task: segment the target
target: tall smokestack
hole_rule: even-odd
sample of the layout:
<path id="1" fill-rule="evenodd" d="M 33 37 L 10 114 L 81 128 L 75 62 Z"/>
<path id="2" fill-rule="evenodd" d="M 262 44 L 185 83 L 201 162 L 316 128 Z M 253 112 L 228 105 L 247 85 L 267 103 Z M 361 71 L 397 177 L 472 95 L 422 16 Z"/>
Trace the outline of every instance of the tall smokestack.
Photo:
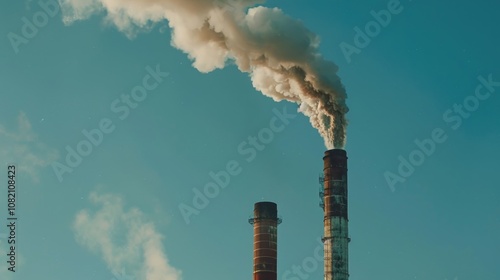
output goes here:
<path id="1" fill-rule="evenodd" d="M 254 217 L 249 220 L 250 224 L 253 224 L 254 228 L 254 255 L 253 278 L 255 280 L 277 280 L 277 225 L 281 223 L 281 219 L 277 217 L 277 205 L 272 202 L 259 202 L 254 205 Z"/>
<path id="2" fill-rule="evenodd" d="M 324 161 L 323 194 L 324 222 L 324 280 L 348 280 L 349 276 L 348 271 L 348 242 L 350 241 L 348 235 L 348 207 L 347 168 L 347 155 L 345 150 L 339 149 L 333 149 L 325 152 Z"/>

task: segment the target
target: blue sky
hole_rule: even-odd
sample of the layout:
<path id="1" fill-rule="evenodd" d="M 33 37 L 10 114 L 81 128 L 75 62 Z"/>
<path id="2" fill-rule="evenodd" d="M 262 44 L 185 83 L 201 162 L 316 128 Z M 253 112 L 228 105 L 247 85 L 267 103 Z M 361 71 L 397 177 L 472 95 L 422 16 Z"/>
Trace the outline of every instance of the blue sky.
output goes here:
<path id="1" fill-rule="evenodd" d="M 7 164 L 17 165 L 17 258 L 15 274 L 6 270 L 7 238 L 0 234 L 0 279 L 53 279 L 96 280 L 127 279 L 119 273 L 132 274 L 131 279 L 168 280 L 252 278 L 252 227 L 248 223 L 255 201 L 276 201 L 283 222 L 279 227 L 278 279 L 283 280 L 322 279 L 322 263 L 304 268 L 304 261 L 312 258 L 322 232 L 322 212 L 318 205 L 318 176 L 322 171 L 323 139 L 292 102 L 276 102 L 257 91 L 248 77 L 230 61 L 225 68 L 201 74 L 186 54 L 171 46 L 171 33 L 165 20 L 130 38 L 104 19 L 105 11 L 65 26 L 61 11 L 43 17 L 44 10 L 37 1 L 1 1 L 0 42 L 0 151 L 3 172 L 0 180 L 6 182 Z M 396 7 L 393 1 L 274 1 L 262 3 L 267 7 L 278 7 L 321 37 L 319 49 L 325 58 L 336 63 L 348 96 L 347 152 L 349 159 L 349 187 L 350 279 L 499 279 L 500 214 L 498 175 L 500 148 L 500 103 L 498 39 L 498 2 L 490 0 L 477 3 L 402 1 Z M 193 198 L 221 171 L 230 172 L 228 185 L 207 199 L 208 204 L 186 219 L 179 209 L 184 205 L 193 206 Z M 380 10 L 398 11 L 363 44 L 356 45 L 356 27 L 364 31 Z M 84 130 L 93 135 L 96 144 L 79 148 L 89 154 L 67 166 L 68 147 L 75 150 L 86 140 Z M 129 106 L 121 99 L 148 78 L 148 89 L 139 103 Z M 0 220 L 6 225 L 7 187 L 2 182 Z M 273 133 L 259 149 L 251 146 L 249 137 Z M 38 14 L 38 30 L 23 35 L 23 26 Z M 59 179 L 54 169 L 57 162 L 69 168 Z M 347 56 L 341 46 L 347 44 L 358 51 Z"/>

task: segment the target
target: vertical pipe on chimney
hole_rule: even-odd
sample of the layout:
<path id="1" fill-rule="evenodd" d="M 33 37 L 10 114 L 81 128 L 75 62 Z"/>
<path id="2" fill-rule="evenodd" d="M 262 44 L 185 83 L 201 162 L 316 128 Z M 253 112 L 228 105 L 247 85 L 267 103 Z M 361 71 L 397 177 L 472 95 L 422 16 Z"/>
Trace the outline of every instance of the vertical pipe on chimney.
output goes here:
<path id="1" fill-rule="evenodd" d="M 324 162 L 324 193 L 323 197 L 324 209 L 324 236 L 323 240 L 324 244 L 324 280 L 348 280 L 348 244 L 349 240 L 348 233 L 348 227 L 347 170 L 347 154 L 345 150 L 339 149 L 325 151 Z"/>
<path id="2" fill-rule="evenodd" d="M 272 202 L 259 202 L 254 205 L 254 217 L 249 220 L 250 224 L 253 224 L 254 230 L 254 255 L 253 278 L 255 280 L 277 280 L 277 225 L 281 223 L 281 219 L 277 215 L 277 205 Z"/>

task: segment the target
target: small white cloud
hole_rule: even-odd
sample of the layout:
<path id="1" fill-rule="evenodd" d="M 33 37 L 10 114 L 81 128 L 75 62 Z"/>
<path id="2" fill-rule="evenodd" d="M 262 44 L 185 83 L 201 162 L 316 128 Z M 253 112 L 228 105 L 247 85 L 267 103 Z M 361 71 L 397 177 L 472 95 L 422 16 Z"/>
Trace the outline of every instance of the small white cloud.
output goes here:
<path id="1" fill-rule="evenodd" d="M 11 131 L 1 124 L 0 125 L 0 157 L 2 160 L 4 165 L 15 164 L 17 169 L 21 175 L 28 174 L 34 183 L 39 181 L 39 171 L 48 165 L 59 157 L 57 150 L 50 148 L 46 145 L 37 139 L 37 135 L 33 132 L 30 121 L 24 112 L 20 112 L 17 122 L 17 130 Z"/>
<path id="2" fill-rule="evenodd" d="M 154 224 L 146 219 L 144 214 L 138 208 L 124 209 L 121 197 L 110 194 L 100 195 L 94 192 L 89 197 L 91 202 L 101 208 L 95 211 L 84 209 L 77 213 L 73 226 L 76 239 L 78 243 L 101 256 L 114 275 L 134 275 L 134 279 L 157 280 L 179 280 L 181 275 L 180 271 L 170 266 L 163 248 L 162 240 L 163 236 L 156 231 Z"/>

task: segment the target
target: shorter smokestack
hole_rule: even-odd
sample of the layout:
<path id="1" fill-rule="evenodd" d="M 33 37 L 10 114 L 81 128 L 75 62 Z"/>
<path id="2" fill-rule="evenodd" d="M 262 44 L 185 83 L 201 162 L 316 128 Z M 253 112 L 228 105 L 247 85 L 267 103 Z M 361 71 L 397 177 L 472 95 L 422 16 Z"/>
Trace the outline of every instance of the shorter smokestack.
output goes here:
<path id="1" fill-rule="evenodd" d="M 254 225 L 254 255 L 253 278 L 255 280 L 277 280 L 277 226 L 281 223 L 281 219 L 277 215 L 277 207 L 276 203 L 270 202 L 259 202 L 254 204 L 254 218 L 249 219 L 249 223 Z"/>

